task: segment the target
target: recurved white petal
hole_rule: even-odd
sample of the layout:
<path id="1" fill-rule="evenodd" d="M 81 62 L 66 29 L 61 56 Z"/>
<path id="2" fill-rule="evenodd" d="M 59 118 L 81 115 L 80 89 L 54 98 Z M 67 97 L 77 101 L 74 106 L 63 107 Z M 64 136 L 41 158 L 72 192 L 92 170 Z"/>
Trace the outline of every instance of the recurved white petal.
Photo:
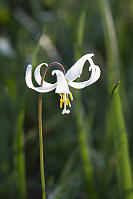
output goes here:
<path id="1" fill-rule="evenodd" d="M 34 75 L 36 81 L 40 86 L 41 82 L 42 76 L 41 77 L 40 70 L 43 65 L 48 66 L 48 64 L 46 63 L 41 63 L 41 64 L 37 66 L 35 70 Z M 43 85 L 42 86 L 46 88 L 53 88 L 55 86 L 56 88 L 56 83 L 54 84 L 49 83 L 45 81 L 43 81 Z"/>
<path id="2" fill-rule="evenodd" d="M 76 82 L 68 81 L 69 86 L 70 86 L 77 89 L 81 89 L 90 85 L 97 81 L 99 79 L 101 71 L 100 70 L 99 66 L 93 64 L 89 67 L 89 71 L 91 71 L 91 75 L 89 79 L 89 80 L 81 82 Z"/>
<path id="3" fill-rule="evenodd" d="M 52 75 L 55 75 L 56 73 L 57 80 L 56 91 L 54 92 L 58 93 L 62 93 L 65 94 L 66 93 L 70 93 L 70 91 L 65 77 L 63 72 L 59 70 L 53 70 L 52 73 Z"/>
<path id="4" fill-rule="evenodd" d="M 26 85 L 30 88 L 38 92 L 44 93 L 54 90 L 56 86 L 55 85 L 52 87 L 47 87 L 49 86 L 45 87 L 35 87 L 32 82 L 32 65 L 28 65 L 26 71 L 25 82 L 26 80 Z"/>
<path id="5" fill-rule="evenodd" d="M 79 77 L 80 77 L 80 76 L 82 72 L 83 67 L 86 61 L 89 61 L 90 65 L 94 64 L 92 59 L 91 57 L 95 55 L 93 54 L 87 54 L 83 56 L 68 70 L 65 76 L 67 80 L 72 81 L 73 81 Z"/>

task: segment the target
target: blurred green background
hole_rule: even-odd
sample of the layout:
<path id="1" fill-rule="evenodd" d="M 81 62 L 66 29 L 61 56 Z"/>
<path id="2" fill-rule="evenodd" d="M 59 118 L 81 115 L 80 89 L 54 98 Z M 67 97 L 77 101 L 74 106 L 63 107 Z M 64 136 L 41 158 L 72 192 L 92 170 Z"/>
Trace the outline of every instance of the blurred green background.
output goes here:
<path id="1" fill-rule="evenodd" d="M 48 199 L 133 199 L 132 175 L 133 161 L 133 127 L 132 122 L 133 102 L 133 57 L 132 53 L 133 45 L 133 1 L 116 0 L 69 0 L 65 1 L 61 0 L 27 0 L 0 0 L 0 198 L 5 199 L 36 199 L 41 198 L 41 189 L 39 151 L 38 124 L 38 93 L 28 88 L 25 83 L 25 71 L 28 63 L 32 63 L 34 71 L 36 66 L 42 62 L 50 63 L 56 61 L 62 63 L 66 70 L 70 68 L 82 55 L 89 53 L 94 53 L 94 63 L 100 66 L 101 70 L 101 76 L 99 80 L 91 86 L 81 90 L 76 91 L 71 89 L 74 99 L 72 103 L 71 113 L 68 115 L 62 115 L 59 106 L 59 95 L 52 92 L 43 95 L 43 126 L 46 190 Z M 87 80 L 88 63 L 86 63 L 80 80 Z M 51 76 L 51 71 L 49 71 L 46 77 L 46 81 L 53 82 L 56 80 Z"/>

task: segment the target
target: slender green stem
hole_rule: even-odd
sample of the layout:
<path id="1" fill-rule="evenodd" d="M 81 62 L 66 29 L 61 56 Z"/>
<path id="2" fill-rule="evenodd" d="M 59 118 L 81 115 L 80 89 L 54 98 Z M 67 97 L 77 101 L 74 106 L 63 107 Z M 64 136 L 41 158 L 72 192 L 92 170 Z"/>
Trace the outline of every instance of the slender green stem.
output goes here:
<path id="1" fill-rule="evenodd" d="M 39 102 L 38 111 L 39 127 L 39 135 L 40 151 L 40 166 L 41 176 L 42 192 L 42 199 L 46 199 L 45 186 L 45 181 L 44 170 L 44 166 L 43 151 L 43 143 L 42 128 L 42 93 L 40 93 L 39 96 Z"/>
<path id="2" fill-rule="evenodd" d="M 42 128 L 42 93 L 40 93 L 39 96 L 38 114 L 39 124 L 39 134 L 40 150 L 40 164 L 41 176 L 42 192 L 42 199 L 46 199 L 45 184 L 44 166 L 43 153 L 43 143 Z M 62 70 L 65 75 L 65 70 L 63 66 L 59 63 L 57 62 L 53 62 L 51 63 L 45 68 L 43 72 L 40 86 L 44 85 L 43 84 L 43 81 L 47 72 L 48 69 L 54 65 L 58 65 Z"/>

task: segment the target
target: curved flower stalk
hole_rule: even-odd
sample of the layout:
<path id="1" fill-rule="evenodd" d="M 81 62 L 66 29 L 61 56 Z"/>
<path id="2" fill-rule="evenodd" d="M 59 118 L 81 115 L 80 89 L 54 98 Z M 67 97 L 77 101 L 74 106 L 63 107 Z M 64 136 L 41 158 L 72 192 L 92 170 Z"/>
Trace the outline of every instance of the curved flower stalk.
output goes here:
<path id="1" fill-rule="evenodd" d="M 43 93 L 49 92 L 55 89 L 55 93 L 57 93 L 61 96 L 60 103 L 60 107 L 61 109 L 64 102 L 64 107 L 62 113 L 62 114 L 66 114 L 70 113 L 70 110 L 67 109 L 67 106 L 71 107 L 70 99 L 71 100 L 73 100 L 73 98 L 72 94 L 69 89 L 69 85 L 70 86 L 77 89 L 82 89 L 92 84 L 98 80 L 100 76 L 100 70 L 99 66 L 95 65 L 92 59 L 92 56 L 94 56 L 94 54 L 87 54 L 83 56 L 65 73 L 65 71 L 63 67 L 60 63 L 54 62 L 48 65 L 47 63 L 42 63 L 36 67 L 34 74 L 35 79 L 39 87 L 35 87 L 32 82 L 32 65 L 27 65 L 25 80 L 28 87 L 38 92 Z M 52 84 L 45 81 L 44 80 L 45 74 L 46 76 L 47 69 L 56 64 L 61 67 L 61 69 L 64 71 L 58 70 L 54 70 L 52 71 L 52 75 L 56 75 L 57 81 L 56 83 Z M 90 78 L 86 81 L 81 82 L 77 82 L 73 81 L 76 80 L 81 75 L 83 68 L 84 65 L 86 61 L 88 61 L 90 65 L 89 68 L 90 73 L 91 71 L 91 75 Z M 41 77 L 40 70 L 43 65 L 45 65 L 46 66 L 44 72 L 42 76 Z"/>

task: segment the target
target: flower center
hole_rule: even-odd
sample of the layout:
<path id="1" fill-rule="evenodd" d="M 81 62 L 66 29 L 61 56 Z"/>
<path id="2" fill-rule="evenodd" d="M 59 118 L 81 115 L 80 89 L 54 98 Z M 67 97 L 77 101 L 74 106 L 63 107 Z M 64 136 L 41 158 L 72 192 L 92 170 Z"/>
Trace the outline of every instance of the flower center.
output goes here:
<path id="1" fill-rule="evenodd" d="M 71 113 L 69 112 L 71 111 L 66 109 L 67 106 L 71 107 L 70 99 L 72 102 L 73 98 L 71 91 L 69 94 L 59 94 L 61 98 L 60 99 L 60 108 L 62 108 L 63 107 L 63 103 L 64 103 L 64 108 L 62 112 L 62 114 L 66 114 L 64 113 L 68 114 Z"/>

